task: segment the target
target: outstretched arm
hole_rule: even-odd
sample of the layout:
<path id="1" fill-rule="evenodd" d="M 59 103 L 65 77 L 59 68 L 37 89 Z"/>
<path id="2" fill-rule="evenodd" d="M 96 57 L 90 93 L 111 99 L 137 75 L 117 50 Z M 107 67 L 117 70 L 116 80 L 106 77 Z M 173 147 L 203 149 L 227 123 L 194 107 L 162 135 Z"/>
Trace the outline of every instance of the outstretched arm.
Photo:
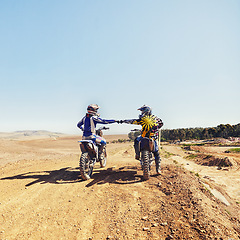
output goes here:
<path id="1" fill-rule="evenodd" d="M 110 120 L 98 118 L 97 118 L 93 120 L 96 121 L 94 122 L 101 124 L 109 124 L 117 122 L 116 120 Z"/>
<path id="2" fill-rule="evenodd" d="M 123 123 L 131 124 L 140 125 L 140 119 L 131 119 L 127 120 L 123 120 Z"/>

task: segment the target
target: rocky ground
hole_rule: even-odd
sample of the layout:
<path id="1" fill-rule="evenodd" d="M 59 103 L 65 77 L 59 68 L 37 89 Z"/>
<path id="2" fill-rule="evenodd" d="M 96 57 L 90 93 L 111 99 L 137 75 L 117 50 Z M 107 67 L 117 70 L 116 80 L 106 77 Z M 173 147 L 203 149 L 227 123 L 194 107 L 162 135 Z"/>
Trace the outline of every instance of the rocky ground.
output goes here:
<path id="1" fill-rule="evenodd" d="M 138 161 L 133 159 L 134 153 L 132 143 L 108 143 L 108 160 L 106 168 L 101 169 L 97 163 L 92 179 L 83 182 L 80 177 L 78 167 L 79 152 L 78 137 L 67 137 L 51 138 L 28 140 L 14 140 L 4 139 L 0 140 L 0 240 L 25 239 L 67 239 L 71 240 L 128 239 L 212 239 L 235 240 L 240 239 L 240 192 L 239 155 L 226 155 L 225 149 L 202 146 L 197 149 L 185 149 L 178 145 L 162 145 L 161 153 L 162 159 L 162 174 L 157 176 L 153 165 L 151 179 L 143 182 L 141 169 Z M 227 156 L 232 165 L 223 167 L 203 165 L 192 155 L 205 154 L 223 158 Z M 122 136 L 106 136 L 109 142 Z"/>

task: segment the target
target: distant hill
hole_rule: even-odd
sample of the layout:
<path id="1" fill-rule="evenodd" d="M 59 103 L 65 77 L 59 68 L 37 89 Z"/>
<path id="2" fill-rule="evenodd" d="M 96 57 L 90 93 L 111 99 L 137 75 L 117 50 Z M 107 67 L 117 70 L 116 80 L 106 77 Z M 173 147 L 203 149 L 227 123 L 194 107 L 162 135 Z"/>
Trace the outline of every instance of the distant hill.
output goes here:
<path id="1" fill-rule="evenodd" d="M 55 138 L 66 135 L 66 134 L 56 132 L 52 132 L 43 130 L 24 130 L 24 131 L 6 132 L 0 132 L 0 139 L 27 139 L 44 138 Z"/>

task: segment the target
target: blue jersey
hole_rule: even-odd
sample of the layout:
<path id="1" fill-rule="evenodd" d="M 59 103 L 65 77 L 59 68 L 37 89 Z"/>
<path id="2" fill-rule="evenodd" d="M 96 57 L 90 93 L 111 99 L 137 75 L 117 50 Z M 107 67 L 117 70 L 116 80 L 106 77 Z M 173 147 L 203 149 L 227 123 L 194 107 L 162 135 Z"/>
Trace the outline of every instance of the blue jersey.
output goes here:
<path id="1" fill-rule="evenodd" d="M 86 116 L 82 118 L 82 120 L 78 122 L 77 127 L 81 129 L 83 125 L 83 136 L 87 137 L 92 135 L 95 134 L 96 134 L 96 127 L 97 123 L 102 124 L 110 124 L 115 122 L 115 120 L 107 120 L 99 118 L 99 117 L 88 114 L 86 114 Z"/>

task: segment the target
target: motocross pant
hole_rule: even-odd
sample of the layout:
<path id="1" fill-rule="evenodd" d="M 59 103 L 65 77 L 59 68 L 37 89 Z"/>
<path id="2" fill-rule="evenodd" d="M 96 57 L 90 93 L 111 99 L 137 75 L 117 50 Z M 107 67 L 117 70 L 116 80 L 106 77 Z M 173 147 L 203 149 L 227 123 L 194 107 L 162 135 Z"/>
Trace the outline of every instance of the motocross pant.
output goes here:
<path id="1" fill-rule="evenodd" d="M 160 171 L 161 158 L 160 157 L 158 145 L 156 140 L 154 140 L 154 150 L 153 152 L 155 160 L 156 170 L 157 172 L 161 172 Z M 140 142 L 142 138 L 142 136 L 138 136 L 134 141 L 134 147 L 136 155 L 136 156 L 140 157 L 139 141 Z"/>

